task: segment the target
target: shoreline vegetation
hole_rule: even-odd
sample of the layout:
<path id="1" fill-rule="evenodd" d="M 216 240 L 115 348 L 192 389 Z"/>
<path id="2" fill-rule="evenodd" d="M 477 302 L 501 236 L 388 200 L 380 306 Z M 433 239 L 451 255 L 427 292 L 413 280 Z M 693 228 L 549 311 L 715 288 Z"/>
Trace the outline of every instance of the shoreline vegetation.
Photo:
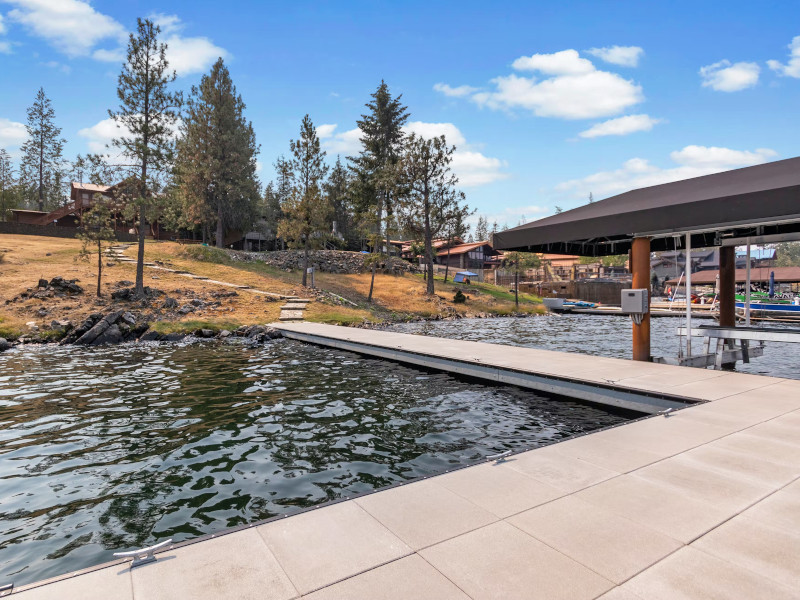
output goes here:
<path id="1" fill-rule="evenodd" d="M 78 259 L 82 246 L 79 240 L 23 235 L 3 235 L 0 240 L 0 337 L 12 342 L 30 343 L 77 342 L 76 333 L 120 312 L 107 327 L 116 327 L 97 344 L 140 339 L 177 339 L 190 334 L 205 338 L 234 336 L 271 337 L 264 325 L 278 320 L 284 297 L 312 298 L 305 315 L 307 321 L 358 327 L 379 327 L 399 322 L 480 317 L 527 316 L 544 312 L 539 297 L 521 293 L 519 310 L 515 311 L 513 290 L 477 282 L 467 285 L 446 282 L 439 276 L 434 279 L 435 294 L 426 294 L 427 283 L 422 274 L 411 272 L 396 274 L 377 273 L 372 302 L 368 302 L 372 274 L 367 266 L 361 273 L 315 272 L 315 289 L 302 286 L 300 269 L 283 269 L 263 262 L 268 253 L 245 253 L 198 245 L 181 245 L 171 242 L 147 242 L 144 280 L 149 292 L 145 299 L 133 299 L 132 288 L 136 264 L 108 257 L 101 286 L 102 298 L 93 296 L 98 281 L 94 267 Z M 122 252 L 126 258 L 136 258 L 134 245 Z M 453 300 L 458 290 L 466 297 L 464 303 Z"/>

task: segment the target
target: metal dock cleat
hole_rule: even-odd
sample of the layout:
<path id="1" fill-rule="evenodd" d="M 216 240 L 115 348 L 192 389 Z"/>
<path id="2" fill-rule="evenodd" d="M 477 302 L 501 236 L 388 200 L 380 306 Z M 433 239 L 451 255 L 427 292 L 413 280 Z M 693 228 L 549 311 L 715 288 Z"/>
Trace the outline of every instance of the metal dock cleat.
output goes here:
<path id="1" fill-rule="evenodd" d="M 146 548 L 131 551 L 114 553 L 113 556 L 123 558 L 132 557 L 133 559 L 130 566 L 132 568 L 145 564 L 156 561 L 155 552 L 164 548 L 172 543 L 172 539 L 168 539 L 168 540 Z"/>
<path id="2" fill-rule="evenodd" d="M 505 458 L 511 454 L 512 450 L 508 450 L 504 452 L 496 455 L 486 456 L 487 461 L 494 460 L 496 465 L 506 461 Z"/>

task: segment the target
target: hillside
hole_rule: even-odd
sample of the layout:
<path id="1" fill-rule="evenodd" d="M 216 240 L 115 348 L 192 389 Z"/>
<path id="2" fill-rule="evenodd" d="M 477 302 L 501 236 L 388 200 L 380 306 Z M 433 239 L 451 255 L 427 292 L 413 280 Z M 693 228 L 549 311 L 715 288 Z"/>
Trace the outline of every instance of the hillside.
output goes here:
<path id="1" fill-rule="evenodd" d="M 436 281 L 436 297 L 425 295 L 425 283 L 420 275 L 377 275 L 373 304 L 366 303 L 370 280 L 369 274 L 346 274 L 316 273 L 317 290 L 302 288 L 300 271 L 287 272 L 260 262 L 239 262 L 229 252 L 201 246 L 184 246 L 169 242 L 148 242 L 145 259 L 154 265 L 145 268 L 145 285 L 159 291 L 148 304 L 112 299 L 111 294 L 130 285 L 135 278 L 135 263 L 109 262 L 103 266 L 102 298 L 96 298 L 96 260 L 78 260 L 81 245 L 78 240 L 45 237 L 4 235 L 0 238 L 0 337 L 15 338 L 32 330 L 28 323 L 34 323 L 42 335 L 52 328 L 53 321 L 68 320 L 74 325 L 93 313 L 126 309 L 139 311 L 161 331 L 190 331 L 203 327 L 215 330 L 253 324 L 263 324 L 277 320 L 282 302 L 277 296 L 258 295 L 252 291 L 315 298 L 306 312 L 306 320 L 350 325 L 414 319 L 471 316 L 508 315 L 514 311 L 513 294 L 496 286 L 481 284 L 466 286 Z M 38 282 L 56 277 L 75 281 L 84 291 L 76 294 L 39 290 Z M 529 313 L 542 311 L 537 298 L 523 294 L 519 311 Z M 458 288 L 468 296 L 465 304 L 455 304 L 452 299 Z M 127 257 L 135 258 L 136 247 L 131 246 L 122 253 Z M 218 284 L 213 281 L 250 287 L 245 289 Z M 187 273 L 166 272 L 160 266 Z"/>

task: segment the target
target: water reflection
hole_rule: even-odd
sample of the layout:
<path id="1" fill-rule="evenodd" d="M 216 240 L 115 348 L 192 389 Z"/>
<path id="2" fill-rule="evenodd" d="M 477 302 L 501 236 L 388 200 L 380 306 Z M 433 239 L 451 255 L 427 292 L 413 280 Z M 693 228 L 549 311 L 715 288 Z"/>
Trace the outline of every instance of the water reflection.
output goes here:
<path id="1" fill-rule="evenodd" d="M 231 344 L 132 345 L 89 350 L 55 346 L 18 348 L 0 356 L 0 582 L 25 583 L 109 560 L 111 551 L 139 547 L 170 537 L 179 540 L 250 522 L 474 462 L 499 451 L 549 443 L 583 431 L 622 422 L 622 417 L 570 402 L 555 403 L 519 389 L 491 387 L 349 354 L 282 340 L 259 347 Z"/>

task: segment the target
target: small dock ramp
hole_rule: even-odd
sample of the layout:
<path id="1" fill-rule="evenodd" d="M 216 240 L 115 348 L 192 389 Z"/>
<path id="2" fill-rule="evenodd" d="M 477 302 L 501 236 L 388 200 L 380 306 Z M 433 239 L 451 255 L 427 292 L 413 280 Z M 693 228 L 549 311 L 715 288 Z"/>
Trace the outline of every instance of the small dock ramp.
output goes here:
<path id="1" fill-rule="evenodd" d="M 618 359 L 511 346 L 311 323 L 281 323 L 273 324 L 288 338 L 355 352 L 365 355 L 503 384 L 515 385 L 547 394 L 652 414 L 706 400 L 702 393 L 710 387 L 726 385 L 732 378 L 738 380 L 748 376 L 736 373 L 692 369 Z"/>

